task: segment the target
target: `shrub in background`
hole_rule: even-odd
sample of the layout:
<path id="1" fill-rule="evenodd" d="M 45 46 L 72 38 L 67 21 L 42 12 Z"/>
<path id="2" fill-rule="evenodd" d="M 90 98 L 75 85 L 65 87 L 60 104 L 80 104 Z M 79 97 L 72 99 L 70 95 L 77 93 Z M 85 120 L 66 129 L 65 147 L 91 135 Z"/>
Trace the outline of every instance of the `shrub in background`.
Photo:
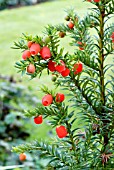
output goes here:
<path id="1" fill-rule="evenodd" d="M 13 7 L 25 5 L 31 5 L 43 2 L 48 1 L 49 0 L 0 0 L 0 10 L 11 7 Z"/>
<path id="2" fill-rule="evenodd" d="M 62 87 L 62 89 L 67 91 L 66 95 L 60 92 L 60 88 L 55 91 L 53 89 L 49 89 L 44 81 L 45 85 L 41 89 L 45 94 L 42 100 L 42 106 L 38 106 L 32 110 L 28 110 L 24 115 L 35 120 L 35 123 L 42 123 L 42 119 L 49 118 L 50 123 L 55 130 L 56 136 L 53 140 L 46 142 L 33 141 L 33 143 L 13 147 L 13 151 L 20 153 L 28 152 L 34 150 L 50 158 L 50 161 L 46 169 L 74 170 L 79 169 L 114 169 L 114 95 L 113 91 L 114 83 L 114 78 L 112 74 L 114 71 L 112 68 L 113 64 L 106 64 L 106 60 L 112 60 L 112 55 L 114 52 L 114 24 L 109 23 L 111 17 L 114 12 L 114 0 L 88 0 L 88 6 L 91 2 L 94 6 L 88 14 L 81 19 L 72 9 L 67 10 L 66 23 L 55 26 L 49 25 L 46 28 L 44 37 L 28 35 L 23 34 L 22 38 L 19 42 L 15 42 L 15 49 L 22 49 L 22 59 L 20 62 L 16 62 L 16 66 L 20 72 L 25 73 L 33 79 L 37 76 L 42 76 L 42 71 L 47 70 L 47 74 L 53 74 L 53 80 L 55 87 Z M 64 51 L 64 48 L 61 48 L 59 43 L 65 36 L 70 37 L 71 42 L 70 45 L 74 46 L 75 50 L 70 53 Z M 79 119 L 80 126 L 76 123 Z"/>
<path id="3" fill-rule="evenodd" d="M 14 77 L 8 77 L 0 76 L 0 79 L 4 81 L 0 81 L 0 149 L 0 165 L 3 166 L 10 165 L 21 164 L 21 162 L 16 154 L 10 152 L 13 145 L 20 144 L 24 142 L 30 135 L 30 132 L 28 132 L 24 125 L 22 120 L 23 118 L 22 113 L 25 111 L 23 110 L 27 108 L 32 104 L 35 108 L 37 100 L 37 97 L 35 102 L 35 96 L 32 96 L 32 94 L 30 90 L 21 85 L 21 83 L 17 83 L 13 78 Z M 28 163 L 28 164 L 33 166 L 34 164 L 33 162 L 34 158 L 32 159 L 31 160 L 30 155 L 28 159 L 31 164 Z M 26 118 L 25 123 L 28 123 L 28 121 Z"/>

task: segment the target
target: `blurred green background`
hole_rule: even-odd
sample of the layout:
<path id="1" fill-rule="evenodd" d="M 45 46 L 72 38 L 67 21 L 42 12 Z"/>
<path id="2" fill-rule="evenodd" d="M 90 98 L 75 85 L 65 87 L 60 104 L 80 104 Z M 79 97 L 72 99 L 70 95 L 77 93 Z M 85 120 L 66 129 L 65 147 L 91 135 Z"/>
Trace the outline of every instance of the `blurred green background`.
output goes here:
<path id="1" fill-rule="evenodd" d="M 0 65 L 3 67 L 0 67 L 0 73 L 5 74 L 10 74 L 14 75 L 19 76 L 16 72 L 17 71 L 14 67 L 14 63 L 21 58 L 21 54 L 19 50 L 13 50 L 12 51 L 11 46 L 13 46 L 13 42 L 18 40 L 22 33 L 26 33 L 36 35 L 36 34 L 41 35 L 44 28 L 47 24 L 53 24 L 53 25 L 65 22 L 64 18 L 66 14 L 65 9 L 72 7 L 76 9 L 77 13 L 81 16 L 86 12 L 87 8 L 87 7 L 91 7 L 91 4 L 87 2 L 88 3 L 81 3 L 84 1 L 76 0 L 70 0 L 72 1 L 66 0 L 54 0 L 48 2 L 37 4 L 39 5 L 32 6 L 28 6 L 9 10 L 7 9 L 0 12 L 0 53 L 1 51 L 0 60 Z M 64 42 L 64 44 L 66 48 L 70 50 L 70 48 L 68 44 Z M 23 82 L 24 82 L 28 81 L 26 79 L 25 81 L 23 77 Z M 37 81 L 39 80 L 35 80 L 33 81 Z"/>

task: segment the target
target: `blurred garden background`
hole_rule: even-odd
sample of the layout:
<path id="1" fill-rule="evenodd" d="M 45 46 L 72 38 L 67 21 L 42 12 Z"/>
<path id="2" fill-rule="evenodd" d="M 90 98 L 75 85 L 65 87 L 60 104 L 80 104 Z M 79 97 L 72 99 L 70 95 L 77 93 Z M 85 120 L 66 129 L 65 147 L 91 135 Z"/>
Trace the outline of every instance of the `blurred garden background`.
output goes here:
<path id="1" fill-rule="evenodd" d="M 14 66 L 16 61 L 21 60 L 21 51 L 12 49 L 14 40 L 16 41 L 21 37 L 22 33 L 26 33 L 34 35 L 43 35 L 44 27 L 48 24 L 56 25 L 65 22 L 64 18 L 66 17 L 65 9 L 74 8 L 77 12 L 80 17 L 84 16 L 88 8 L 92 6 L 89 2 L 82 3 L 84 0 L 44 0 L 35 1 L 25 0 L 18 1 L 14 0 L 0 0 L 0 166 L 18 165 L 22 164 L 18 159 L 18 155 L 14 154 L 11 154 L 10 150 L 12 145 L 17 145 L 26 141 L 31 141 L 37 139 L 42 140 L 40 139 L 50 140 L 53 134 L 53 130 L 49 126 L 47 121 L 44 122 L 43 125 L 35 125 L 33 120 L 23 118 L 23 111 L 27 109 L 32 109 L 40 103 L 43 95 L 40 91 L 39 88 L 42 84 L 48 86 L 53 87 L 51 79 L 47 78 L 45 73 L 40 79 L 38 77 L 30 81 L 27 76 L 22 76 L 18 74 L 16 69 Z M 31 169 L 27 167 L 29 164 L 32 170 L 33 168 L 34 163 L 37 170 L 43 169 L 43 165 L 46 164 L 46 160 L 43 162 L 39 161 L 38 155 L 32 156 L 31 153 L 28 157 L 28 162 L 24 163 L 26 167 L 21 168 L 25 170 Z M 64 46 L 65 50 L 73 53 L 74 47 L 69 46 L 69 40 L 66 36 L 61 42 L 61 46 Z M 16 170 L 20 170 L 17 167 Z"/>

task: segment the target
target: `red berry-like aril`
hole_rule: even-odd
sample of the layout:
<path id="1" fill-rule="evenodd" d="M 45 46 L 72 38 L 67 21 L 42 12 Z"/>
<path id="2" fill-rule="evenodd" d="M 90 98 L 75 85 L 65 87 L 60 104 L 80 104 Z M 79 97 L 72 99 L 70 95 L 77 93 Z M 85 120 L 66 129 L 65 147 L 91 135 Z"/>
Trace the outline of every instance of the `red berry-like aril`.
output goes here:
<path id="1" fill-rule="evenodd" d="M 52 95 L 49 94 L 45 95 L 42 99 L 42 103 L 44 106 L 48 106 L 53 102 L 53 98 Z"/>
<path id="2" fill-rule="evenodd" d="M 30 48 L 30 53 L 33 55 L 37 55 L 40 51 L 40 45 L 35 43 L 33 43 Z"/>
<path id="3" fill-rule="evenodd" d="M 84 48 L 83 47 L 79 47 L 80 50 L 84 50 Z"/>
<path id="4" fill-rule="evenodd" d="M 22 59 L 25 60 L 26 60 L 26 59 L 31 57 L 31 54 L 29 50 L 25 50 L 22 55 Z"/>
<path id="5" fill-rule="evenodd" d="M 34 123 L 37 124 L 41 124 L 43 122 L 43 118 L 42 115 L 38 115 L 40 116 L 34 117 Z"/>
<path id="6" fill-rule="evenodd" d="M 27 45 L 28 47 L 29 49 L 33 43 L 32 41 L 28 41 Z"/>
<path id="7" fill-rule="evenodd" d="M 57 93 L 56 96 L 55 100 L 56 98 L 56 102 L 61 103 L 59 102 L 63 102 L 65 98 L 64 94 L 60 93 Z"/>
<path id="8" fill-rule="evenodd" d="M 48 65 L 48 69 L 52 72 L 56 71 L 55 67 L 56 63 L 56 62 L 51 61 L 53 60 L 49 60 Z"/>
<path id="9" fill-rule="evenodd" d="M 59 138 L 63 138 L 67 136 L 68 133 L 66 127 L 61 125 L 56 127 L 56 132 Z"/>
<path id="10" fill-rule="evenodd" d="M 80 50 L 84 50 L 83 43 L 79 41 L 76 43 L 80 46 L 79 47 Z M 86 45 L 85 43 L 84 46 Z"/>
<path id="11" fill-rule="evenodd" d="M 77 44 L 82 45 L 82 42 L 78 41 Z"/>
<path id="12" fill-rule="evenodd" d="M 61 59 L 60 64 L 56 65 L 55 67 L 56 71 L 60 73 L 65 70 L 65 64 Z"/>
<path id="13" fill-rule="evenodd" d="M 33 74 L 35 71 L 36 70 L 34 65 L 33 64 L 29 64 L 29 66 L 27 68 L 27 72 Z"/>
<path id="14" fill-rule="evenodd" d="M 74 69 L 73 67 L 74 73 L 74 74 L 78 74 L 78 73 L 82 72 L 83 68 L 83 67 L 82 63 L 78 63 L 74 64 Z"/>
<path id="15" fill-rule="evenodd" d="M 94 0 L 94 2 L 100 2 L 100 0 Z"/>
<path id="16" fill-rule="evenodd" d="M 51 53 L 49 48 L 46 46 L 45 46 L 41 49 L 40 53 L 41 57 L 46 60 L 47 58 L 48 60 L 51 56 Z"/>
<path id="17" fill-rule="evenodd" d="M 67 26 L 71 29 L 75 28 L 74 27 L 74 26 L 73 22 L 70 21 Z"/>
<path id="18" fill-rule="evenodd" d="M 70 73 L 70 71 L 67 67 L 65 70 L 61 72 L 61 75 L 64 77 L 68 76 Z"/>
<path id="19" fill-rule="evenodd" d="M 19 160 L 21 161 L 25 161 L 26 159 L 26 154 L 25 153 L 21 153 L 19 156 Z"/>
<path id="20" fill-rule="evenodd" d="M 111 36 L 111 39 L 114 39 L 114 31 Z"/>

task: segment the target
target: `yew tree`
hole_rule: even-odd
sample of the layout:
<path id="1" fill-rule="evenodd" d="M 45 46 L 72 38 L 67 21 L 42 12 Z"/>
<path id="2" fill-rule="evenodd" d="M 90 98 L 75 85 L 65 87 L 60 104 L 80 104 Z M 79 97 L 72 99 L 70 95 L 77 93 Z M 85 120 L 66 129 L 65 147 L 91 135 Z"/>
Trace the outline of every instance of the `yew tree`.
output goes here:
<path id="1" fill-rule="evenodd" d="M 20 62 L 16 62 L 16 67 L 22 74 L 26 73 L 31 79 L 38 77 L 45 76 L 42 71 L 47 70 L 47 78 L 51 73 L 53 83 L 55 86 L 56 90 L 49 88 L 45 81 L 44 85 L 41 89 L 44 94 L 40 105 L 32 110 L 26 110 L 24 116 L 34 119 L 34 123 L 41 124 L 44 119 L 49 119 L 50 126 L 54 127 L 55 134 L 51 140 L 46 142 L 37 140 L 20 146 L 13 147 L 13 151 L 14 151 L 20 154 L 35 150 L 42 155 L 47 156 L 50 160 L 47 166 L 47 169 L 73 170 L 106 169 L 114 169 L 114 91 L 113 61 L 114 49 L 114 24 L 112 23 L 112 19 L 114 12 L 114 0 L 85 0 L 93 4 L 93 8 L 89 9 L 87 14 L 82 18 L 78 16 L 74 9 L 70 9 L 66 10 L 65 23 L 58 25 L 49 25 L 45 27 L 44 36 L 35 36 L 24 34 L 23 35 L 20 41 L 14 43 L 15 45 L 14 49 L 21 49 L 22 55 Z M 61 48 L 60 41 L 65 37 L 67 42 L 69 36 L 70 46 L 74 46 L 72 53 Z"/>

